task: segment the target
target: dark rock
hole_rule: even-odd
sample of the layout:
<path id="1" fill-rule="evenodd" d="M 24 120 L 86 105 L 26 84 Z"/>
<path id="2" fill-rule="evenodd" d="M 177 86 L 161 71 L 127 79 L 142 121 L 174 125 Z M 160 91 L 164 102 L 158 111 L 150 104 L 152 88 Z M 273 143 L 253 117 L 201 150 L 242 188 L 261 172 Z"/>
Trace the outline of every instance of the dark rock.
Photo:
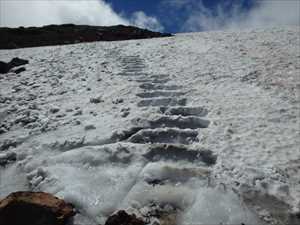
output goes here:
<path id="1" fill-rule="evenodd" d="M 22 59 L 17 57 L 15 58 L 14 58 L 11 60 L 9 64 L 10 64 L 11 68 L 20 66 L 28 64 L 29 62 L 28 60 Z"/>
<path id="2" fill-rule="evenodd" d="M 127 214 L 124 210 L 121 210 L 116 213 L 110 216 L 107 220 L 105 224 L 106 225 L 145 225 L 146 223 L 140 219 L 137 218 L 135 214 L 131 215 Z"/>
<path id="3" fill-rule="evenodd" d="M 8 63 L 0 61 L 0 72 L 1 74 L 8 73 L 12 68 L 27 64 L 29 63 L 29 61 L 24 59 L 19 58 L 15 57 L 17 58 L 14 58 L 9 62 Z M 17 74 L 26 70 L 24 67 L 22 67 L 14 71 L 16 74 L 17 72 Z"/>
<path id="4" fill-rule="evenodd" d="M 67 223 L 69 219 L 75 215 L 75 212 L 73 206 L 54 196 L 50 194 L 41 192 L 16 192 L 11 194 L 4 199 L 0 201 L 0 225 L 63 225 Z"/>
<path id="5" fill-rule="evenodd" d="M 0 74 L 4 74 L 9 72 L 10 69 L 9 64 L 4 62 L 0 61 Z"/>
<path id="6" fill-rule="evenodd" d="M 17 69 L 13 72 L 17 74 L 18 74 L 27 70 L 26 69 L 25 67 L 21 67 Z"/>
<path id="7" fill-rule="evenodd" d="M 83 42 L 104 41 L 114 41 L 136 39 L 163 37 L 173 36 L 165 33 L 154 32 L 144 29 L 136 28 L 138 27 L 120 25 L 107 27 L 67 24 L 61 25 L 50 25 L 42 27 L 30 27 L 26 28 L 22 27 L 16 28 L 0 28 L 0 49 L 9 49 L 40 46 L 57 45 L 71 44 Z"/>

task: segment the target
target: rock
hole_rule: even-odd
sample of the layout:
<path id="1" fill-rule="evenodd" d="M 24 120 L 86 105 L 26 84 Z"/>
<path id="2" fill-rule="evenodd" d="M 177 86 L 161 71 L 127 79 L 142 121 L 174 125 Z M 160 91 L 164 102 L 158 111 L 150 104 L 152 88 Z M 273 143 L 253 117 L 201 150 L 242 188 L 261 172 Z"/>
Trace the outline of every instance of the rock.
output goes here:
<path id="1" fill-rule="evenodd" d="M 18 74 L 27 70 L 26 69 L 25 67 L 21 67 L 13 71 L 15 74 Z"/>
<path id="2" fill-rule="evenodd" d="M 68 221 L 71 218 L 75 215 L 75 211 L 72 205 L 67 203 L 60 199 L 50 194 L 41 192 L 16 192 L 11 194 L 4 199 L 0 201 L 0 225 L 65 225 Z"/>
<path id="3" fill-rule="evenodd" d="M 121 210 L 116 213 L 110 216 L 105 223 L 105 225 L 145 225 L 146 223 L 140 219 L 137 218 L 135 214 L 131 215 L 127 214 L 124 210 Z"/>
<path id="4" fill-rule="evenodd" d="M 7 49 L 29 47 L 53 45 L 72 44 L 81 42 L 104 41 L 115 41 L 146 38 L 165 37 L 171 36 L 171 34 L 160 33 L 138 28 L 138 27 L 120 25 L 107 27 L 101 26 L 92 26 L 68 24 L 64 24 L 60 25 L 51 25 L 40 27 L 30 27 L 26 28 L 22 27 L 16 28 L 0 28 L 0 49 Z"/>
<path id="5" fill-rule="evenodd" d="M 10 68 L 8 64 L 9 63 L 6 63 L 2 61 L 0 61 L 0 74 L 4 74 L 9 72 Z"/>
<path id="6" fill-rule="evenodd" d="M 27 60 L 22 59 L 18 58 L 14 58 L 9 62 L 7 63 L 0 61 L 0 73 L 5 74 L 3 73 L 8 73 L 12 68 L 27 64 L 30 62 Z M 20 68 L 13 72 L 18 73 L 23 72 L 25 69 L 26 68 L 22 67 Z"/>
<path id="7" fill-rule="evenodd" d="M 102 96 L 98 96 L 100 97 L 90 98 L 90 102 L 96 104 L 103 102 L 104 102 L 101 97 Z"/>
<path id="8" fill-rule="evenodd" d="M 11 68 L 20 66 L 28 64 L 30 62 L 27 60 L 23 59 L 16 57 L 17 58 L 13 58 L 9 63 L 11 67 Z"/>

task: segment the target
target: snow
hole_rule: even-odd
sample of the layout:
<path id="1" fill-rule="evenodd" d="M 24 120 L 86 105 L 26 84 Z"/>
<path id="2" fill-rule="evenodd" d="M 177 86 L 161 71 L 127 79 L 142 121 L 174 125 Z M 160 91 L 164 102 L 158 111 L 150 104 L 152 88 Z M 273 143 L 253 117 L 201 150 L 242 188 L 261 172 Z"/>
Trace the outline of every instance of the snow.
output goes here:
<path id="1" fill-rule="evenodd" d="M 126 209 L 153 223 L 157 220 L 153 212 L 174 216 L 178 224 L 254 224 L 286 224 L 290 214 L 299 212 L 300 204 L 299 97 L 300 49 L 299 26 L 261 30 L 252 30 L 240 32 L 211 32 L 183 34 L 168 38 L 114 42 L 83 43 L 74 45 L 5 50 L 0 50 L 0 60 L 10 60 L 13 56 L 30 60 L 25 72 L 18 74 L 10 73 L 0 76 L 0 126 L 8 130 L 0 135 L 0 159 L 3 164 L 0 168 L 0 199 L 13 191 L 26 190 L 50 192 L 74 204 L 79 211 L 73 224 L 100 225 L 117 209 Z M 160 142 L 176 143 L 181 142 L 180 151 L 163 147 Z M 205 149 L 216 156 L 216 161 L 205 162 Z M 148 79 L 155 79 L 149 92 L 141 87 Z M 143 78 L 128 77 L 132 70 L 146 74 Z M 16 162 L 8 159 L 12 152 L 16 154 Z M 194 151 L 199 151 L 200 157 L 193 161 Z M 130 62 L 136 63 L 136 68 L 128 66 Z M 155 85 L 163 85 L 158 90 L 154 90 Z M 157 150 L 150 150 L 156 142 Z M 101 99 L 95 102 L 90 99 Z"/>

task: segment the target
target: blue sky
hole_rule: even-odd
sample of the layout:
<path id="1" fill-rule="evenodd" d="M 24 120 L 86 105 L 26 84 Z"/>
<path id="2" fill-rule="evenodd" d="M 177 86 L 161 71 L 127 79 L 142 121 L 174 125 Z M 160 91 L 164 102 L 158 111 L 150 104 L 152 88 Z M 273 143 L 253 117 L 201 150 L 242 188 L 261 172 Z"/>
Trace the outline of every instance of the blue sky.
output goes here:
<path id="1" fill-rule="evenodd" d="M 184 23 L 189 17 L 191 12 L 190 8 L 195 6 L 195 5 L 199 4 L 200 0 L 148 0 L 150 1 L 142 0 L 106 0 L 112 7 L 115 11 L 121 14 L 125 14 L 125 17 L 137 11 L 143 11 L 147 15 L 151 16 L 156 17 L 161 24 L 164 28 L 164 31 L 173 33 L 176 32 L 185 31 L 182 27 Z M 212 14 L 217 13 L 217 7 L 222 6 L 225 10 L 229 12 L 233 9 L 234 5 L 239 5 L 240 9 L 240 13 L 246 13 L 251 11 L 257 2 L 253 0 L 222 0 L 224 1 L 216 0 L 203 0 L 202 3 L 205 8 L 211 10 Z"/>
<path id="2" fill-rule="evenodd" d="M 120 24 L 137 26 L 156 31 L 176 33 L 181 32 L 191 32 L 215 30 L 242 29 L 249 28 L 291 25 L 300 25 L 300 0 L 0 0 L 0 26 L 16 27 L 21 26 L 40 26 L 50 24 L 59 24 L 66 23 L 83 24 L 103 26 L 115 25 Z"/>

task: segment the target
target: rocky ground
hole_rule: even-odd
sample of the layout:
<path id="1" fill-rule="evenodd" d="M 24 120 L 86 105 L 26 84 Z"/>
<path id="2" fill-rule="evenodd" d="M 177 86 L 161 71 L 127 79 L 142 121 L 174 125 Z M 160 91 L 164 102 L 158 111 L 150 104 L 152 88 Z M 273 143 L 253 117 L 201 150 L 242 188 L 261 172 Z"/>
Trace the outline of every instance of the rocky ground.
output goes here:
<path id="1" fill-rule="evenodd" d="M 78 212 L 73 221 L 76 225 L 87 225 L 104 224 L 108 217 L 119 209 L 135 215 L 146 224 L 295 224 L 299 223 L 300 205 L 299 96 L 300 48 L 299 27 L 236 32 L 215 32 L 182 34 L 167 38 L 104 43 L 99 42 L 64 46 L 33 48 L 0 51 L 0 61 L 10 61 L 14 56 L 30 60 L 25 71 L 18 74 L 11 72 L 0 75 L 0 124 L 0 199 L 15 191 L 44 191 L 55 195 L 73 204 Z M 120 210 L 120 215 L 127 218 Z"/>
<path id="2" fill-rule="evenodd" d="M 152 31 L 131 26 L 126 26 L 122 25 L 105 27 L 101 26 L 75 25 L 73 24 L 65 24 L 61 25 L 51 25 L 40 27 L 28 27 L 10 28 L 0 27 L 0 49 L 14 49 L 18 48 L 42 46 L 57 45 L 62 45 L 86 42 L 103 41 L 114 41 L 149 38 L 166 37 L 171 36 L 171 34 L 155 32 Z"/>

